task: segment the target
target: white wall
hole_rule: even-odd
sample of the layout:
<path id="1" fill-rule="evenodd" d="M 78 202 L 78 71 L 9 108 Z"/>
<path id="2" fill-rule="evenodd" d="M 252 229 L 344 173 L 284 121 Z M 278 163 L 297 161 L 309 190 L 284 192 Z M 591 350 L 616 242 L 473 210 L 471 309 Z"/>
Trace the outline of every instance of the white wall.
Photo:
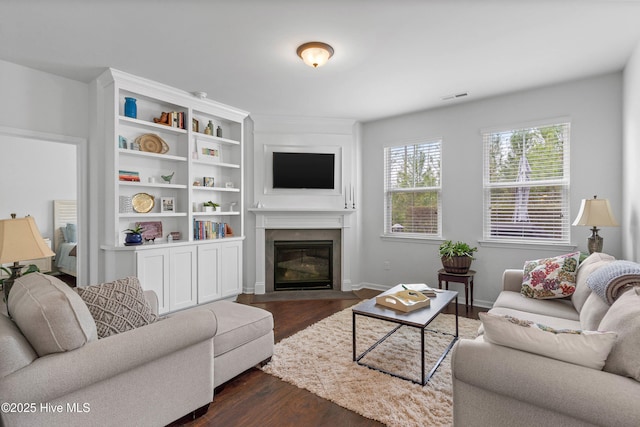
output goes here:
<path id="1" fill-rule="evenodd" d="M 8 62 L 0 60 L 0 125 L 14 128 L 44 132 L 54 134 L 87 138 L 89 129 L 88 102 L 89 91 L 88 84 L 64 78 Z"/>
<path id="2" fill-rule="evenodd" d="M 71 144 L 47 142 L 28 138 L 22 138 L 0 134 L 0 144 L 3 161 L 0 170 L 0 195 L 1 205 L 0 218 L 4 219 L 9 218 L 11 213 L 16 213 L 18 218 L 30 215 L 34 218 L 43 237 L 51 239 L 53 245 L 53 200 L 75 200 L 77 196 L 76 175 L 76 146 Z"/>
<path id="3" fill-rule="evenodd" d="M 622 250 L 624 258 L 635 261 L 640 263 L 640 192 L 638 188 L 640 181 L 640 126 L 640 42 L 626 65 L 624 72 L 624 110 L 623 114 L 624 130 L 623 155 L 623 212 L 621 224 L 624 230 L 622 241 Z"/>
<path id="4" fill-rule="evenodd" d="M 383 146 L 416 138 L 443 138 L 442 182 L 443 238 L 466 241 L 479 247 L 472 269 L 476 270 L 474 299 L 477 304 L 491 305 L 499 293 L 501 276 L 504 268 L 521 268 L 525 260 L 569 252 L 573 247 L 481 245 L 483 213 L 483 146 L 480 132 L 482 128 L 513 125 L 556 117 L 571 117 L 571 190 L 570 213 L 572 221 L 579 208 L 581 199 L 596 196 L 610 200 L 613 211 L 620 219 L 622 202 L 622 182 L 621 165 L 622 147 L 621 106 L 622 76 L 620 72 L 592 78 L 380 120 L 363 124 L 362 143 L 362 160 L 363 210 L 361 255 L 363 282 L 369 286 L 385 288 L 398 283 L 424 282 L 437 285 L 437 271 L 441 266 L 437 251 L 440 241 L 411 242 L 380 238 L 383 228 Z M 621 256 L 621 228 L 604 228 L 600 233 L 604 238 L 604 251 L 617 257 Z M 587 227 L 571 227 L 571 241 L 586 252 L 586 239 L 590 233 Z M 461 285 L 453 284 L 453 289 L 464 290 Z M 387 260 L 392 268 L 383 268 Z"/>

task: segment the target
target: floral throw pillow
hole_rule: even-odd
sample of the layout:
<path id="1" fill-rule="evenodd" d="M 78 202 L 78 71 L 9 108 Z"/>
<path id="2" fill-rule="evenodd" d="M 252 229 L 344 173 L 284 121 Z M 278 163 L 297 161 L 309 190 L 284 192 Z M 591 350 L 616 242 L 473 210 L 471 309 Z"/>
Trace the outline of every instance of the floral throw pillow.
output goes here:
<path id="1" fill-rule="evenodd" d="M 521 292 L 524 296 L 537 299 L 547 299 L 560 298 L 571 296 L 574 292 L 576 288 L 576 276 L 580 253 L 576 252 L 555 257 L 535 260 L 525 262 L 523 282 Z"/>

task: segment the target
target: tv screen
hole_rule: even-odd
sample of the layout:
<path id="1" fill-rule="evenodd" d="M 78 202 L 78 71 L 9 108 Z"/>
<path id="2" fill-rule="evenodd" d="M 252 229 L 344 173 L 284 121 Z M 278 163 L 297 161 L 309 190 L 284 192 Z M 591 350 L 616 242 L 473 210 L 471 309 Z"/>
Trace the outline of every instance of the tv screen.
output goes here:
<path id="1" fill-rule="evenodd" d="M 290 189 L 334 189 L 334 181 L 335 155 L 330 153 L 303 153 L 281 152 L 273 152 L 273 188 Z"/>

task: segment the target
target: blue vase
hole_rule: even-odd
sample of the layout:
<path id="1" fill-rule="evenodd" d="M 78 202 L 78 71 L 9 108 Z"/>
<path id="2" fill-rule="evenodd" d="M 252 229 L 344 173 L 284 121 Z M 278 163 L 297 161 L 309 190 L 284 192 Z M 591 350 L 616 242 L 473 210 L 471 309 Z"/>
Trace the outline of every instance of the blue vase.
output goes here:
<path id="1" fill-rule="evenodd" d="M 137 108 L 136 99 L 134 98 L 129 97 L 125 97 L 124 111 L 124 115 L 127 117 L 133 118 L 137 118 Z"/>
<path id="2" fill-rule="evenodd" d="M 138 245 L 142 244 L 142 235 L 138 233 L 126 233 L 125 241 L 125 245 L 127 246 L 134 245 Z"/>

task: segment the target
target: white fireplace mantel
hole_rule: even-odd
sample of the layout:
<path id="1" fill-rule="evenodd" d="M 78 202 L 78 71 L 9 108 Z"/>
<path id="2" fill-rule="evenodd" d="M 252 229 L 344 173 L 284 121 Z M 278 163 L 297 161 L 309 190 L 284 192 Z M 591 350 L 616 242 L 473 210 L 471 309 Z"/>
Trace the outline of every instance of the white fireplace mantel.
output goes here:
<path id="1" fill-rule="evenodd" d="M 341 291 L 351 291 L 351 260 L 355 253 L 354 238 L 354 232 L 351 227 L 351 215 L 357 211 L 353 209 L 267 208 L 252 208 L 248 210 L 256 214 L 256 273 L 255 294 L 262 294 L 266 293 L 265 236 L 265 230 L 272 229 L 342 229 L 342 246 L 341 250 L 342 256 L 342 264 Z"/>

